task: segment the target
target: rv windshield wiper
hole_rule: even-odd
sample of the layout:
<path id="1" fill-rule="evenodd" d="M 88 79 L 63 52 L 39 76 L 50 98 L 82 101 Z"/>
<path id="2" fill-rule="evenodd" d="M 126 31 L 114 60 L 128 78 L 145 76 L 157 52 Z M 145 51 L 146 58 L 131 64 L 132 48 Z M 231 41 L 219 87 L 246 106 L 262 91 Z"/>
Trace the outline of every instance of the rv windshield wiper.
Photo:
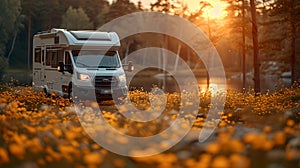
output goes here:
<path id="1" fill-rule="evenodd" d="M 98 68 L 117 68 L 117 66 L 98 66 Z"/>

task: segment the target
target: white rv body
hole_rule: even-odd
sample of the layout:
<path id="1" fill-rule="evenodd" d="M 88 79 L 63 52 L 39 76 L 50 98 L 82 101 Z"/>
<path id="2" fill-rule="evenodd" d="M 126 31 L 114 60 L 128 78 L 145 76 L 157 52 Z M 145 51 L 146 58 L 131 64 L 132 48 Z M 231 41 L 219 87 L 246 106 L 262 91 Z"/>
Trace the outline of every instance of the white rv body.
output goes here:
<path id="1" fill-rule="evenodd" d="M 39 91 L 43 91 L 47 94 L 53 94 L 61 96 L 72 97 L 75 89 L 82 95 L 86 95 L 88 97 L 94 95 L 101 99 L 112 99 L 112 93 L 121 97 L 126 97 L 127 93 L 127 90 L 125 74 L 118 54 L 118 50 L 120 46 L 120 41 L 118 35 L 113 32 L 83 31 L 68 31 L 64 29 L 53 29 L 50 31 L 36 34 L 33 39 L 33 89 Z"/>

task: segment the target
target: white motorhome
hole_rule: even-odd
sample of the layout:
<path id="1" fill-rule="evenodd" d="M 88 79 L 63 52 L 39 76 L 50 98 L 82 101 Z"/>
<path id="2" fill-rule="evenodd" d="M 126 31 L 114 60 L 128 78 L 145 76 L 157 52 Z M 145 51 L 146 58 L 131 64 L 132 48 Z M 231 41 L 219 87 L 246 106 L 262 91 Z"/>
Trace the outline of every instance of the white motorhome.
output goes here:
<path id="1" fill-rule="evenodd" d="M 120 46 L 120 41 L 118 35 L 113 32 L 85 31 L 70 31 L 63 29 L 53 29 L 49 31 L 36 34 L 33 39 L 33 90 L 42 91 L 47 95 L 52 94 L 73 98 L 75 90 L 76 88 L 76 92 L 87 97 L 95 94 L 97 98 L 104 99 L 111 99 L 113 94 L 122 97 L 126 97 L 127 93 L 126 79 L 124 70 L 119 57 L 118 50 Z M 128 70 L 132 69 L 131 64 L 126 66 Z"/>

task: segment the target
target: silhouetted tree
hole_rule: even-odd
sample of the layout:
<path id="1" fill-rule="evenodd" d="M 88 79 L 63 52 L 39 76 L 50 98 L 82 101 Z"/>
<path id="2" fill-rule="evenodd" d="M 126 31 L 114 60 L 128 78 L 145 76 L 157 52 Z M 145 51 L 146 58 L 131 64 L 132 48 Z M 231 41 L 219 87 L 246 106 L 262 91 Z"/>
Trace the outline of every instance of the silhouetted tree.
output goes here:
<path id="1" fill-rule="evenodd" d="M 74 7 L 69 7 L 67 11 L 62 17 L 62 22 L 61 27 L 64 28 L 72 30 L 87 29 L 91 29 L 92 27 L 92 26 L 87 15 L 81 7 L 77 9 L 73 8 Z"/>
<path id="2" fill-rule="evenodd" d="M 291 77 L 292 82 L 293 82 L 300 79 L 300 68 L 296 66 L 298 62 L 298 66 L 300 66 L 300 60 L 299 56 L 297 59 L 296 54 L 296 45 L 297 29 L 300 25 L 300 1 L 298 0 L 277 0 L 271 4 L 272 14 L 276 15 L 281 17 L 283 22 L 287 22 L 288 24 L 288 28 L 289 32 L 288 35 L 290 39 L 290 59 L 291 65 L 292 79 Z M 298 71 L 295 69 L 298 68 Z"/>
<path id="3" fill-rule="evenodd" d="M 104 22 L 104 18 L 103 16 L 108 10 L 109 3 L 105 0 L 85 0 L 84 3 L 84 5 L 82 7 L 89 18 L 91 23 L 92 23 L 92 27 L 95 28 L 102 24 Z"/>
<path id="4" fill-rule="evenodd" d="M 1 79 L 3 73 L 7 67 L 8 65 L 8 61 L 6 57 L 5 56 L 8 44 L 7 44 L 10 39 L 12 39 L 15 31 L 18 27 L 18 19 L 20 16 L 21 4 L 20 0 L 3 0 L 0 4 L 0 53 L 0 77 Z"/>
<path id="5" fill-rule="evenodd" d="M 0 55 L 4 55 L 6 50 L 6 46 L 9 39 L 13 37 L 10 35 L 12 35 L 15 29 L 17 20 L 20 15 L 21 5 L 20 0 L 3 0 L 0 4 L 0 48 Z"/>
<path id="6" fill-rule="evenodd" d="M 251 13 L 252 23 L 252 31 L 253 45 L 253 49 L 254 67 L 254 89 L 256 93 L 260 92 L 260 65 L 259 54 L 258 37 L 258 29 L 256 15 L 256 7 L 255 0 L 250 0 Z"/>
<path id="7" fill-rule="evenodd" d="M 105 24 L 106 23 L 112 20 L 125 15 L 128 14 L 140 11 L 136 5 L 128 0 L 118 0 L 114 2 L 110 5 L 108 12 L 104 15 Z"/>
<path id="8" fill-rule="evenodd" d="M 152 12 L 153 11 L 155 11 L 169 14 L 176 15 L 186 18 L 189 16 L 188 11 L 189 13 L 187 5 L 182 1 L 176 0 L 158 0 L 155 2 L 150 4 Z"/>

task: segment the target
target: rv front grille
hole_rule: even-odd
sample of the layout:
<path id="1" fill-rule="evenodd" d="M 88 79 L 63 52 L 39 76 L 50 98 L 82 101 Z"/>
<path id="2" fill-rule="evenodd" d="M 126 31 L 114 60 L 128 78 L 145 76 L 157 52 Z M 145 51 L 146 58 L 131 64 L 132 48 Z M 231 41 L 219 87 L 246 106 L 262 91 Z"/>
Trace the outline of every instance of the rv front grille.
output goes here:
<path id="1" fill-rule="evenodd" d="M 94 84 L 95 82 L 95 88 L 111 87 L 117 86 L 118 81 L 117 80 L 115 77 L 111 76 L 96 76 L 95 79 Z"/>

